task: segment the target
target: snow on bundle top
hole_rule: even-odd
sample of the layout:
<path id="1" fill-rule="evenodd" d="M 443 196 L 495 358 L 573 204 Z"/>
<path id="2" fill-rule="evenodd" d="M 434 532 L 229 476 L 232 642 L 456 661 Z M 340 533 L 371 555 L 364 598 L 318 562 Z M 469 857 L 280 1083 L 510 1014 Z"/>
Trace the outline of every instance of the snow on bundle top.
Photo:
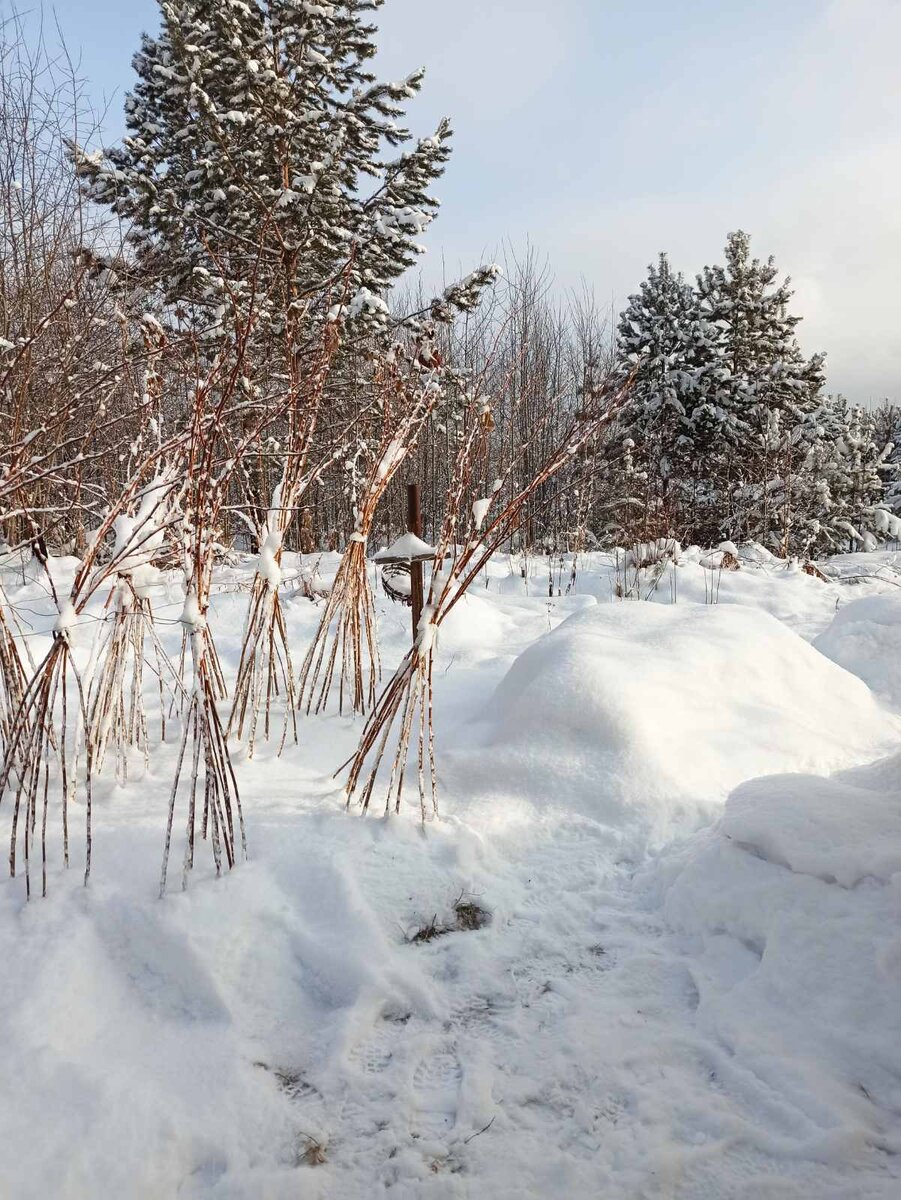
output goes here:
<path id="1" fill-rule="evenodd" d="M 488 497 L 475 500 L 472 505 L 472 516 L 475 529 L 480 530 L 492 502 L 493 497 Z"/>
<path id="2" fill-rule="evenodd" d="M 404 459 L 408 452 L 408 448 L 403 438 L 399 436 L 391 440 L 379 462 L 377 468 L 377 476 L 379 480 L 384 480 L 393 474 Z"/>

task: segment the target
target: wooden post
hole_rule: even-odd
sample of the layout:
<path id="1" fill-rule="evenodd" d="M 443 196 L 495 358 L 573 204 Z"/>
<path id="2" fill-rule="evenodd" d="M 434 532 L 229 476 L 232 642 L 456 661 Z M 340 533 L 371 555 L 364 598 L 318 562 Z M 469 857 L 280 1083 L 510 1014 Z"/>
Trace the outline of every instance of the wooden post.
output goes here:
<path id="1" fill-rule="evenodd" d="M 415 646 L 424 602 L 423 575 L 422 561 L 411 561 L 410 566 L 410 573 L 413 641 Z M 409 532 L 420 538 L 422 537 L 422 522 L 419 484 L 411 483 L 407 488 L 408 513 L 407 518 L 407 527 Z"/>

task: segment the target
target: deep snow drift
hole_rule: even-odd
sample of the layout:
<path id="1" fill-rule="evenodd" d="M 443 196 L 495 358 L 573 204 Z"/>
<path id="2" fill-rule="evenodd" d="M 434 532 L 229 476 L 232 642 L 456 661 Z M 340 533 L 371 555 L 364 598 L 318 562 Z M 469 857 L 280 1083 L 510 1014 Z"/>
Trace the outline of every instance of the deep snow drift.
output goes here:
<path id="1" fill-rule="evenodd" d="M 0 1196 L 26 1200 L 266 1198 L 520 1200 L 524 1197 L 630 1200 L 895 1200 L 901 1193 L 901 938 L 901 799 L 896 758 L 868 765 L 901 744 L 892 688 L 869 692 L 872 660 L 901 650 L 901 620 L 890 621 L 895 559 L 883 553 L 838 563 L 838 573 L 885 576 L 858 583 L 827 582 L 767 561 L 716 579 L 719 605 L 702 604 L 713 580 L 690 553 L 642 603 L 613 603 L 618 565 L 600 555 L 583 559 L 570 595 L 549 594 L 546 562 L 525 577 L 500 560 L 443 629 L 435 680 L 442 817 L 422 831 L 412 813 L 385 820 L 343 813 L 333 769 L 353 748 L 360 722 L 331 716 L 303 720 L 300 745 L 276 759 L 271 744 L 238 765 L 251 860 L 219 881 L 202 858 L 186 892 L 155 899 L 174 744 L 166 743 L 120 787 L 107 772 L 95 787 L 94 869 L 88 890 L 55 859 L 48 900 L 25 904 L 19 879 L 0 885 L 0 1041 L 5 1083 L 0 1100 Z M 228 675 L 237 663 L 248 571 L 223 570 L 212 620 Z M 3 584 L 28 617 L 33 652 L 45 645 L 52 609 L 41 582 L 8 572 Z M 409 611 L 378 599 L 385 662 L 397 662 L 409 639 Z M 177 647 L 180 588 L 167 579 L 153 593 L 166 644 Z M 298 658 L 318 621 L 318 606 L 299 595 L 285 605 Z M 458 901 L 482 907 L 487 924 L 414 941 L 424 926 L 454 927 Z M 325 557 L 314 585 L 327 586 L 336 562 Z M 854 628 L 855 651 L 841 654 L 844 627 Z M 86 657 L 94 628 L 75 631 Z"/>

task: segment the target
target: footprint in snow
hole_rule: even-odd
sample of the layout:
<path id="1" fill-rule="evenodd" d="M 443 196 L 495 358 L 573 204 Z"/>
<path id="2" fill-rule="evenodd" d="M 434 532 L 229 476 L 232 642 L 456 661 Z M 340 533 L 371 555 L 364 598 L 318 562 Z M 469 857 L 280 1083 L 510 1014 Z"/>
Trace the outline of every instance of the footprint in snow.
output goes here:
<path id="1" fill-rule="evenodd" d="M 466 1034 L 479 1040 L 503 1043 L 515 1041 L 519 1035 L 511 1020 L 518 1007 L 518 997 L 483 995 L 475 995 L 452 1009 L 449 1015 L 449 1027 L 462 1030 Z"/>
<path id="2" fill-rule="evenodd" d="M 454 1047 L 449 1044 L 445 1049 L 429 1054 L 422 1059 L 414 1070 L 412 1080 L 411 1131 L 414 1137 L 440 1136 L 452 1131 L 456 1124 L 458 1106 L 463 1071 Z"/>
<path id="3" fill-rule="evenodd" d="M 392 1059 L 392 1052 L 388 1044 L 388 1038 L 375 1037 L 358 1045 L 350 1051 L 349 1058 L 359 1070 L 368 1075 L 374 1075 L 379 1074 L 386 1070 Z"/>

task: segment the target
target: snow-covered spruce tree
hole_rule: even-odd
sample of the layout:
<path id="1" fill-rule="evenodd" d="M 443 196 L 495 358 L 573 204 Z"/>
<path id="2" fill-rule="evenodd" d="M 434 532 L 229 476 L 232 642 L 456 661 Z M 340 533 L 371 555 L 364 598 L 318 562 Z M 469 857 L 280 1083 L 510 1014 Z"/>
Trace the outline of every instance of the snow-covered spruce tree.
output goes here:
<path id="1" fill-rule="evenodd" d="M 697 281 L 695 318 L 691 321 L 694 373 L 688 417 L 692 429 L 694 465 L 694 539 L 710 544 L 724 537 L 774 542 L 774 532 L 784 524 L 782 516 L 773 510 L 772 495 L 799 451 L 792 432 L 817 408 L 823 381 L 823 355 L 805 359 L 794 335 L 800 319 L 787 311 L 792 292 L 787 279 L 780 282 L 774 260 L 751 259 L 749 237 L 740 231 L 728 235 L 724 266 L 705 267 Z"/>
<path id="2" fill-rule="evenodd" d="M 683 487 L 691 473 L 693 429 L 686 417 L 686 401 L 690 402 L 693 377 L 691 324 L 694 312 L 693 293 L 680 274 L 673 271 L 665 253 L 660 254 L 656 265 L 651 265 L 638 293 L 631 295 L 617 323 L 616 348 L 616 376 L 628 385 L 627 398 L 617 418 L 617 433 L 623 447 L 621 481 L 627 495 L 637 491 L 641 507 L 627 506 L 626 526 L 638 540 L 682 534 Z"/>
<path id="3" fill-rule="evenodd" d="M 94 154 L 75 148 L 77 167 L 91 198 L 130 222 L 135 272 L 156 285 L 166 306 L 203 323 L 229 295 L 243 297 L 277 325 L 310 315 L 312 305 L 326 293 L 360 324 L 384 322 L 387 312 L 382 294 L 421 252 L 416 240 L 434 217 L 438 203 L 428 191 L 448 160 L 450 127 L 445 119 L 431 136 L 413 142 L 400 123 L 404 103 L 421 88 L 422 70 L 396 83 L 379 83 L 366 65 L 376 52 L 375 27 L 367 19 L 383 0 L 311 3 L 306 0 L 160 0 L 161 32 L 145 37 L 133 63 L 139 79 L 126 102 L 128 135 L 119 146 Z M 446 299 L 470 305 L 480 277 Z"/>
<path id="4" fill-rule="evenodd" d="M 876 442 L 886 448 L 883 468 L 885 483 L 884 505 L 895 515 L 901 515 L 901 407 L 886 399 L 876 409 L 873 414 Z"/>
<path id="5" fill-rule="evenodd" d="M 835 546 L 833 523 L 836 510 L 836 498 L 833 492 L 837 431 L 833 407 L 828 397 L 821 397 L 817 408 L 793 421 L 784 419 L 782 409 L 769 409 L 767 427 L 764 437 L 765 461 L 779 466 L 779 473 L 770 476 L 765 483 L 764 507 L 770 516 L 769 539 L 771 547 L 782 557 L 797 557 L 808 560 L 816 554 L 830 552 Z M 751 496 L 760 498 L 761 488 L 749 486 Z"/>
<path id="6" fill-rule="evenodd" d="M 842 396 L 830 397 L 832 433 L 830 440 L 832 453 L 827 469 L 833 504 L 827 531 L 830 547 L 839 550 L 871 550 L 884 538 L 898 538 L 899 523 L 886 500 L 887 483 L 897 477 L 897 468 L 891 463 L 892 443 L 880 444 L 874 412 L 849 404 Z"/>

